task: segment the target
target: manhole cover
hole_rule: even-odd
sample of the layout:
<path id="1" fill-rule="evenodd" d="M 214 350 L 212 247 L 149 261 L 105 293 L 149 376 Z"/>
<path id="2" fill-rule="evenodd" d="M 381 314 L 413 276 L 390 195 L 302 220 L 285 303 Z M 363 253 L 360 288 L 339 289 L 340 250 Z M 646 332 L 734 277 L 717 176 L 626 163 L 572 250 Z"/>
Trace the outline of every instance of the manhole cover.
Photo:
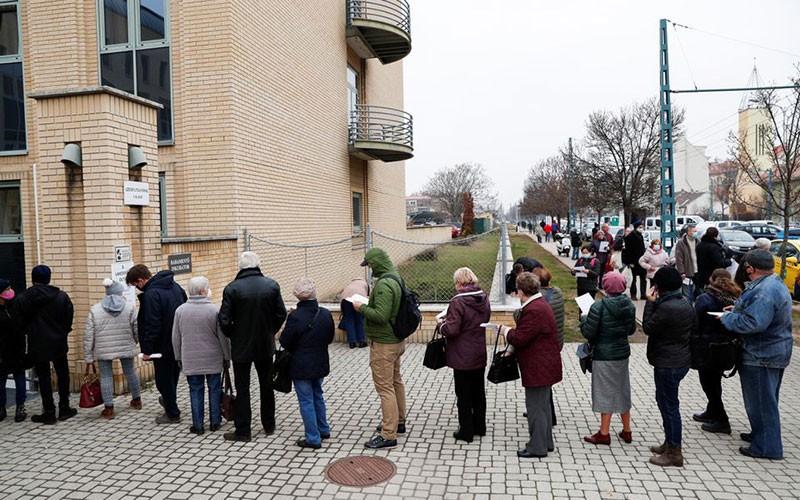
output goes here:
<path id="1" fill-rule="evenodd" d="M 325 471 L 325 475 L 328 480 L 334 483 L 344 486 L 364 487 L 381 483 L 388 480 L 396 474 L 396 466 L 390 461 L 384 458 L 375 456 L 350 456 L 336 461 L 329 465 Z"/>

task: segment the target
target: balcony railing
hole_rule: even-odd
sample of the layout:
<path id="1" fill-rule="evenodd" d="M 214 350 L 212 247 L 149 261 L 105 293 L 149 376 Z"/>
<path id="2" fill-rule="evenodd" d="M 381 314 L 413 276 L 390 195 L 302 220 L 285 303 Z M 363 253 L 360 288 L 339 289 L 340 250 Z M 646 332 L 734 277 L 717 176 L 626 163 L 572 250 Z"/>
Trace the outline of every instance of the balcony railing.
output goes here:
<path id="1" fill-rule="evenodd" d="M 411 51 L 410 22 L 410 7 L 407 0 L 346 0 L 347 10 L 347 37 L 349 45 L 363 58 L 372 58 L 377 57 L 382 63 L 387 64 L 404 58 Z"/>
<path id="2" fill-rule="evenodd" d="M 350 150 L 353 155 L 363 159 L 377 159 L 387 162 L 406 160 L 413 157 L 413 118 L 409 113 L 388 107 L 365 105 L 357 105 L 350 115 L 349 136 L 349 142 Z"/>

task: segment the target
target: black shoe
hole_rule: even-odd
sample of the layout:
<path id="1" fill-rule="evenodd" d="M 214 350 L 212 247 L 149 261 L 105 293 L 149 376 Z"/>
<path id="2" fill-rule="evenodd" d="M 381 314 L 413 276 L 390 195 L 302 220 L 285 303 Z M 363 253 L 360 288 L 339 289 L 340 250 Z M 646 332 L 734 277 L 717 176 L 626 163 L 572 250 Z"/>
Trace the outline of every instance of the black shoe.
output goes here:
<path id="1" fill-rule="evenodd" d="M 27 415 L 24 405 L 18 405 L 16 408 L 15 416 L 14 421 L 18 423 L 22 422 L 26 419 Z"/>
<path id="2" fill-rule="evenodd" d="M 452 434 L 454 438 L 458 441 L 459 440 L 464 441 L 468 443 L 470 443 L 473 441 L 473 437 L 467 436 L 460 433 L 460 431 L 457 431 Z"/>
<path id="3" fill-rule="evenodd" d="M 541 454 L 536 454 L 528 452 L 527 449 L 522 449 L 517 451 L 517 456 L 520 458 L 543 458 L 547 456 L 547 453 Z"/>
<path id="4" fill-rule="evenodd" d="M 706 411 L 706 412 L 699 413 L 695 413 L 692 417 L 694 421 L 705 423 L 712 423 L 716 421 L 716 418 L 715 418 Z"/>
<path id="5" fill-rule="evenodd" d="M 476 435 L 480 437 L 482 437 L 486 436 L 486 431 L 485 429 L 481 431 L 476 431 L 475 434 Z"/>
<path id="6" fill-rule="evenodd" d="M 265 435 L 272 435 L 275 431 L 275 425 L 271 425 L 273 426 L 268 426 L 264 427 L 264 431 Z"/>
<path id="7" fill-rule="evenodd" d="M 740 440 L 747 442 L 752 442 L 752 437 L 751 433 L 740 433 L 739 438 L 740 436 Z"/>
<path id="8" fill-rule="evenodd" d="M 304 438 L 299 440 L 295 443 L 302 448 L 319 449 L 321 448 L 321 444 L 314 444 L 309 442 Z"/>
<path id="9" fill-rule="evenodd" d="M 728 421 L 717 421 L 715 422 L 702 424 L 701 429 L 706 432 L 717 433 L 731 434 L 732 430 Z"/>
<path id="10" fill-rule="evenodd" d="M 49 414 L 33 415 L 30 420 L 35 423 L 41 423 L 49 425 L 53 425 L 57 423 L 57 419 L 55 413 L 51 413 Z"/>
<path id="11" fill-rule="evenodd" d="M 159 396 L 158 401 L 159 405 L 161 405 L 166 411 L 166 405 L 165 407 L 164 401 L 162 396 Z"/>
<path id="12" fill-rule="evenodd" d="M 778 460 L 782 460 L 784 457 L 771 457 L 760 455 L 753 453 L 750 447 L 746 447 L 742 446 L 743 447 L 739 447 L 739 452 L 743 455 L 752 458 L 763 459 Z"/>
<path id="13" fill-rule="evenodd" d="M 224 439 L 227 441 L 247 442 L 251 441 L 251 436 L 244 436 L 238 435 L 235 431 L 233 432 L 228 432 L 223 435 Z"/>
<path id="14" fill-rule="evenodd" d="M 64 421 L 77 415 L 77 409 L 72 408 L 67 405 L 61 406 L 60 404 L 59 408 L 58 421 Z"/>
<path id="15" fill-rule="evenodd" d="M 368 347 L 368 344 L 365 342 L 359 342 L 358 344 L 358 348 L 364 348 Z"/>
<path id="16" fill-rule="evenodd" d="M 214 432 L 220 429 L 221 425 L 222 424 L 211 424 L 210 427 L 210 432 Z"/>
<path id="17" fill-rule="evenodd" d="M 198 428 L 194 426 L 192 426 L 189 428 L 189 432 L 194 433 L 192 434 L 200 435 L 204 434 L 205 431 L 204 428 Z"/>
<path id="18" fill-rule="evenodd" d="M 397 439 L 390 440 L 386 440 L 381 436 L 376 436 L 369 441 L 364 444 L 364 448 L 374 449 L 389 448 L 397 446 Z"/>
<path id="19" fill-rule="evenodd" d="M 404 423 L 399 423 L 397 427 L 396 433 L 399 434 L 405 434 L 406 432 L 406 424 Z M 376 431 L 381 432 L 383 429 L 382 424 L 380 424 L 376 427 Z"/>
<path id="20" fill-rule="evenodd" d="M 326 440 L 330 438 L 332 436 L 329 434 L 320 434 L 321 440 Z"/>
<path id="21" fill-rule="evenodd" d="M 523 412 L 522 415 L 523 418 L 527 418 L 528 417 L 528 413 L 527 412 Z"/>
<path id="22" fill-rule="evenodd" d="M 7 415 L 7 411 L 5 407 L 0 407 L 0 421 L 2 421 L 6 419 Z M 3 388 L 4 390 L 6 389 L 4 388 Z"/>
<path id="23" fill-rule="evenodd" d="M 349 343 L 349 348 L 352 349 L 356 348 L 356 343 Z"/>

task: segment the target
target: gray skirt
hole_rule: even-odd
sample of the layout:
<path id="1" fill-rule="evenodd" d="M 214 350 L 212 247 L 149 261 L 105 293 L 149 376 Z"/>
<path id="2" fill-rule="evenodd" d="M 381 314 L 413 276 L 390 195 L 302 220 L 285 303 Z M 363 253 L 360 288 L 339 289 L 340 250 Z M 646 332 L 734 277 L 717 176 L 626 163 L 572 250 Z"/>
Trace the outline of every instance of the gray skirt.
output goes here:
<path id="1" fill-rule="evenodd" d="M 631 394 L 629 370 L 629 359 L 606 361 L 594 360 L 592 364 L 592 408 L 595 413 L 625 413 L 631 409 Z"/>

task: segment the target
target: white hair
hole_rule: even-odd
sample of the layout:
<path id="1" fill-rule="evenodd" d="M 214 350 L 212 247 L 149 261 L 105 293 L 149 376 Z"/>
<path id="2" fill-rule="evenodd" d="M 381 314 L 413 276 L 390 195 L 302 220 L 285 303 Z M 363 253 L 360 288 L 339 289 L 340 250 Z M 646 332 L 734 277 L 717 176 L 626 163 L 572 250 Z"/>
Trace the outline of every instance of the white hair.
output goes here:
<path id="1" fill-rule="evenodd" d="M 246 269 L 255 268 L 260 266 L 260 258 L 257 253 L 248 251 L 242 253 L 239 259 L 238 265 L 240 270 Z"/>
<path id="2" fill-rule="evenodd" d="M 209 287 L 209 280 L 203 276 L 194 277 L 189 280 L 188 287 L 188 294 L 191 296 L 201 295 L 201 292 L 208 291 Z"/>
<path id="3" fill-rule="evenodd" d="M 769 239 L 761 237 L 761 238 L 756 239 L 754 243 L 754 248 L 756 249 L 760 249 L 768 251 L 770 250 L 771 242 Z"/>

